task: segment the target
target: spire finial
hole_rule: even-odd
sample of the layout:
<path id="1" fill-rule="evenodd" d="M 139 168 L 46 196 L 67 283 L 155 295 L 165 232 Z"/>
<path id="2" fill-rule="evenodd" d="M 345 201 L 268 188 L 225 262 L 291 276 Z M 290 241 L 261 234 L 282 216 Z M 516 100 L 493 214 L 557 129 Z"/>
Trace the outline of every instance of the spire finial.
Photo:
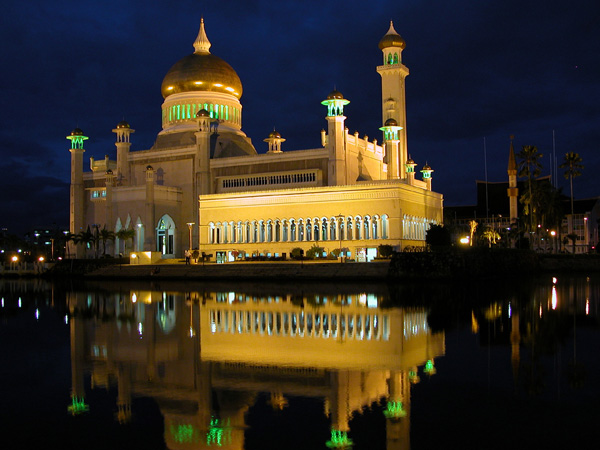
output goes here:
<path id="1" fill-rule="evenodd" d="M 196 39 L 193 45 L 195 49 L 195 53 L 210 53 L 209 51 L 211 44 L 207 36 L 205 31 L 204 22 L 203 18 L 201 18 L 200 30 Z"/>

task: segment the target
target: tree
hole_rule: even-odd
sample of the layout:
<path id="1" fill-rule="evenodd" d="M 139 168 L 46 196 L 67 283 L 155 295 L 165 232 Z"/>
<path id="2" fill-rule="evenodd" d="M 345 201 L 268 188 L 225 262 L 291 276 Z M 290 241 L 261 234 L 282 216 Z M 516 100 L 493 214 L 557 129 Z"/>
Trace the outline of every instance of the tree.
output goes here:
<path id="1" fill-rule="evenodd" d="M 438 249 L 451 246 L 451 237 L 450 233 L 443 225 L 435 224 L 431 224 L 429 228 L 426 233 L 426 243 L 433 249 Z"/>
<path id="2" fill-rule="evenodd" d="M 564 175 L 565 179 L 568 179 L 570 183 L 571 211 L 571 215 L 575 214 L 574 213 L 573 178 L 581 175 L 581 170 L 585 169 L 582 163 L 582 159 L 578 153 L 572 152 L 567 152 L 564 157 L 563 162 L 558 168 L 565 169 Z"/>
<path id="3" fill-rule="evenodd" d="M 319 258 L 323 255 L 324 249 L 323 247 L 319 246 L 315 243 L 311 248 L 306 251 L 306 258 L 308 259 L 312 259 Z"/>
<path id="4" fill-rule="evenodd" d="M 92 243 L 94 243 L 94 236 L 90 229 L 89 225 L 86 230 L 76 234 L 72 236 L 72 239 L 75 244 L 83 244 L 85 248 L 90 248 Z"/>
<path id="5" fill-rule="evenodd" d="M 532 184 L 534 178 L 540 175 L 542 167 L 540 160 L 543 156 L 543 154 L 539 153 L 536 146 L 529 145 L 525 145 L 517 155 L 518 163 L 518 176 L 527 178 L 528 184 L 528 199 L 530 203 L 523 202 L 525 206 L 525 211 L 529 218 L 530 233 L 534 230 L 533 213 L 533 204 L 531 203 L 533 199 Z"/>
<path id="6" fill-rule="evenodd" d="M 133 240 L 135 236 L 135 230 L 128 228 L 122 228 L 116 233 L 116 237 L 120 240 L 124 240 L 124 253 L 128 252 L 127 251 L 127 241 L 130 240 L 133 246 Z"/>
<path id="7" fill-rule="evenodd" d="M 104 226 L 102 230 L 100 230 L 99 237 L 103 244 L 103 255 L 106 255 L 106 245 L 107 241 L 114 241 L 116 236 L 114 232 L 107 230 L 105 226 Z"/>
<path id="8" fill-rule="evenodd" d="M 492 248 L 491 247 L 493 243 L 495 245 L 500 238 L 499 234 L 494 228 L 487 226 L 483 231 L 481 236 L 488 241 L 488 247 Z"/>

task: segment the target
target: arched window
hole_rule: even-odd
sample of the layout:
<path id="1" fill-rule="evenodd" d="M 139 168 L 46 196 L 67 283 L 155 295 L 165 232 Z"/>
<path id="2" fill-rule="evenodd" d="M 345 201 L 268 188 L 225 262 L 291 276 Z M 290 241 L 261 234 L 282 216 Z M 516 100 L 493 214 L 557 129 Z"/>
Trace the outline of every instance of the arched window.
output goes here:
<path id="1" fill-rule="evenodd" d="M 305 239 L 305 230 L 304 223 L 302 219 L 299 219 L 298 222 L 298 241 L 304 241 Z"/>
<path id="2" fill-rule="evenodd" d="M 267 223 L 267 231 L 266 242 L 273 242 L 274 238 L 273 240 L 273 222 L 270 220 L 268 220 Z"/>
<path id="3" fill-rule="evenodd" d="M 379 239 L 378 227 L 378 223 L 380 219 L 381 218 L 377 215 L 373 217 L 372 226 L 372 238 L 375 239 Z"/>
<path id="4" fill-rule="evenodd" d="M 259 221 L 260 232 L 259 233 L 259 242 L 265 242 L 265 224 L 263 220 Z"/>
<path id="5" fill-rule="evenodd" d="M 362 228 L 361 230 L 362 224 L 362 219 L 360 216 L 356 216 L 355 219 L 355 228 L 354 226 L 355 235 L 354 239 L 359 240 L 361 239 L 361 234 Z"/>
<path id="6" fill-rule="evenodd" d="M 246 243 L 250 242 L 250 224 L 247 220 L 244 224 L 245 231 L 245 235 L 243 238 L 243 242 Z"/>
<path id="7" fill-rule="evenodd" d="M 282 232 L 281 227 L 281 222 L 278 220 L 276 220 L 275 225 L 274 241 L 276 242 L 280 242 L 281 240 L 281 236 Z"/>
<path id="8" fill-rule="evenodd" d="M 306 222 L 305 229 L 306 235 L 306 239 L 307 241 L 311 241 L 312 239 L 312 224 L 310 219 L 307 219 Z"/>
<path id="9" fill-rule="evenodd" d="M 294 219 L 290 219 L 290 241 L 296 241 L 296 235 L 297 227 Z"/>
<path id="10" fill-rule="evenodd" d="M 156 250 L 160 252 L 164 255 L 173 255 L 175 251 L 174 249 L 175 229 L 175 224 L 172 218 L 168 215 L 163 215 L 159 221 L 156 230 L 156 240 L 157 246 Z"/>
<path id="11" fill-rule="evenodd" d="M 257 221 L 253 221 L 252 224 L 252 242 L 257 244 L 259 236 L 259 231 L 258 233 L 259 227 Z"/>
<path id="12" fill-rule="evenodd" d="M 337 220 L 335 217 L 331 217 L 329 222 L 330 224 L 329 240 L 337 240 L 338 238 L 337 227 L 338 225 Z"/>
<path id="13" fill-rule="evenodd" d="M 364 239 L 370 239 L 370 227 L 369 229 L 370 222 L 370 215 L 369 217 L 368 215 L 364 217 Z"/>
<path id="14" fill-rule="evenodd" d="M 389 238 L 388 231 L 388 217 L 387 215 L 383 215 L 382 218 L 382 237 L 383 239 L 387 239 Z"/>
<path id="15" fill-rule="evenodd" d="M 346 235 L 346 239 L 348 240 L 352 240 L 353 238 L 353 229 L 352 218 L 350 217 L 347 218 Z"/>

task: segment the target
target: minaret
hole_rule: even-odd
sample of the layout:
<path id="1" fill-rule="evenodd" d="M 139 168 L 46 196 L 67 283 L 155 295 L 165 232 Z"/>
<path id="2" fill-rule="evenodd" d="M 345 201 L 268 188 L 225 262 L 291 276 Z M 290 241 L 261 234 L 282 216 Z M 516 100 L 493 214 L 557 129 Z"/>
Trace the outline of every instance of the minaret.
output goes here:
<path id="1" fill-rule="evenodd" d="M 510 137 L 510 145 L 508 166 L 508 170 L 509 186 L 507 192 L 509 198 L 510 212 L 510 223 L 512 224 L 518 222 L 518 217 L 517 202 L 518 198 L 517 177 L 517 168 L 515 156 L 514 152 L 513 141 L 514 137 L 512 134 Z"/>
<path id="2" fill-rule="evenodd" d="M 117 135 L 117 139 L 115 144 L 117 149 L 117 170 L 116 179 L 118 185 L 127 185 L 130 180 L 128 157 L 131 144 L 130 141 L 130 134 L 135 132 L 126 121 L 122 121 L 117 124 L 116 128 L 111 131 Z"/>
<path id="3" fill-rule="evenodd" d="M 387 171 L 388 179 L 392 179 L 405 178 L 406 171 L 400 166 L 399 162 L 400 160 L 405 161 L 405 156 L 399 159 L 399 137 L 402 127 L 399 127 L 395 119 L 394 118 L 390 118 L 385 121 L 384 126 L 380 128 L 384 133 L 384 142 L 385 140 Z"/>
<path id="4" fill-rule="evenodd" d="M 415 168 L 416 164 L 414 160 L 409 156 L 407 161 L 406 159 L 405 168 L 406 173 L 407 177 L 407 180 L 409 185 L 413 185 L 414 184 L 415 176 Z"/>
<path id="5" fill-rule="evenodd" d="M 427 186 L 427 190 L 431 191 L 432 189 L 432 179 L 431 175 L 434 170 L 426 163 L 422 170 L 421 170 L 423 181 L 426 181 L 425 182 Z"/>
<path id="6" fill-rule="evenodd" d="M 156 249 L 154 228 L 155 224 L 155 212 L 154 189 L 154 171 L 153 167 L 149 165 L 146 169 L 146 190 L 145 213 L 145 223 L 148 228 L 148 232 L 145 236 L 143 250 L 146 251 L 151 251 Z"/>
<path id="7" fill-rule="evenodd" d="M 197 211 L 198 205 L 198 195 L 206 195 L 211 193 L 210 189 L 211 185 L 210 176 L 210 123 L 211 119 L 210 114 L 206 109 L 200 109 L 196 115 L 196 120 L 198 124 L 198 130 L 195 134 L 197 151 L 196 159 L 197 163 L 196 171 L 196 191 L 194 199 L 195 204 L 194 211 Z"/>
<path id="8" fill-rule="evenodd" d="M 282 153 L 281 147 L 281 143 L 285 141 L 281 136 L 281 134 L 274 129 L 269 135 L 268 139 L 264 139 L 264 142 L 267 142 L 269 146 L 268 154 Z"/>
<path id="9" fill-rule="evenodd" d="M 105 176 L 105 187 L 106 191 L 105 204 L 105 225 L 108 230 L 114 230 L 113 217 L 113 189 L 115 182 L 115 176 L 112 170 L 108 169 Z"/>
<path id="10" fill-rule="evenodd" d="M 83 156 L 84 150 L 83 145 L 84 141 L 88 139 L 83 133 L 82 129 L 76 128 L 66 138 L 71 141 L 71 173 L 70 196 L 70 234 L 77 234 L 83 230 L 84 220 L 84 211 L 83 207 L 84 203 L 83 168 Z M 82 258 L 86 249 L 82 246 L 75 246 L 75 258 Z"/>
<path id="11" fill-rule="evenodd" d="M 388 119 L 393 118 L 401 129 L 398 134 L 399 145 L 399 153 L 400 161 L 405 161 L 407 157 L 406 116 L 405 79 L 409 72 L 408 68 L 402 64 L 402 52 L 406 45 L 405 41 L 395 30 L 393 26 L 393 22 L 390 22 L 390 27 L 387 33 L 379 42 L 379 47 L 383 53 L 383 65 L 377 67 L 377 72 L 381 75 L 382 81 L 382 122 L 385 123 Z"/>
<path id="12" fill-rule="evenodd" d="M 333 90 L 326 99 L 320 103 L 328 107 L 328 113 L 326 119 L 328 123 L 328 135 L 326 141 L 326 148 L 328 148 L 329 157 L 328 170 L 328 185 L 332 186 L 347 185 L 346 174 L 345 129 L 345 121 L 346 117 L 343 114 L 343 107 L 349 103 L 338 90 Z"/>

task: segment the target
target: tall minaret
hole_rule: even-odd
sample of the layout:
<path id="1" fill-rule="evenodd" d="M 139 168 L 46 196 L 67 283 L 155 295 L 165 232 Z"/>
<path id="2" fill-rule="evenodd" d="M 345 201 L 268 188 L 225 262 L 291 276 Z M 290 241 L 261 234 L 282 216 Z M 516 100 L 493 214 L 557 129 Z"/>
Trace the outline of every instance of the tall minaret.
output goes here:
<path id="1" fill-rule="evenodd" d="M 84 197 L 83 174 L 83 154 L 85 151 L 83 147 L 83 142 L 89 138 L 83 135 L 82 129 L 76 128 L 66 138 L 71 141 L 71 173 L 70 196 L 70 227 L 69 229 L 71 234 L 76 234 L 83 231 L 84 219 Z M 75 246 L 75 258 L 83 258 L 85 250 L 83 246 Z"/>
<path id="2" fill-rule="evenodd" d="M 346 118 L 343 114 L 343 107 L 349 103 L 338 90 L 334 90 L 320 103 L 328 107 L 328 111 L 326 119 L 328 123 L 328 134 L 327 139 L 322 139 L 325 145 L 328 149 L 329 158 L 328 167 L 328 185 L 333 186 L 347 185 L 346 172 L 345 120 Z"/>
<path id="3" fill-rule="evenodd" d="M 126 121 L 122 121 L 117 124 L 116 128 L 112 130 L 117 136 L 116 143 L 115 143 L 117 150 L 117 167 L 116 180 L 118 185 L 126 185 L 130 181 L 128 157 L 131 144 L 130 141 L 130 134 L 135 132 Z"/>
<path id="4" fill-rule="evenodd" d="M 407 161 L 406 114 L 405 79 L 409 72 L 408 68 L 402 64 L 402 52 L 406 45 L 405 41 L 395 30 L 391 21 L 390 27 L 387 33 L 379 42 L 379 47 L 383 53 L 383 65 L 377 67 L 377 72 L 382 76 L 382 123 L 386 123 L 391 118 L 395 120 L 397 124 L 401 129 L 398 134 L 399 158 L 401 162 Z"/>
<path id="5" fill-rule="evenodd" d="M 508 170 L 509 186 L 507 192 L 509 198 L 510 208 L 510 223 L 516 223 L 518 219 L 517 202 L 518 198 L 517 177 L 517 168 L 515 156 L 514 152 L 513 141 L 514 137 L 512 134 L 510 137 L 510 145 L 508 166 Z"/>

